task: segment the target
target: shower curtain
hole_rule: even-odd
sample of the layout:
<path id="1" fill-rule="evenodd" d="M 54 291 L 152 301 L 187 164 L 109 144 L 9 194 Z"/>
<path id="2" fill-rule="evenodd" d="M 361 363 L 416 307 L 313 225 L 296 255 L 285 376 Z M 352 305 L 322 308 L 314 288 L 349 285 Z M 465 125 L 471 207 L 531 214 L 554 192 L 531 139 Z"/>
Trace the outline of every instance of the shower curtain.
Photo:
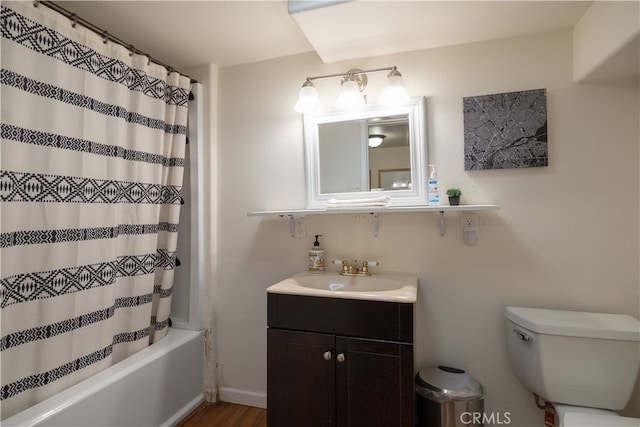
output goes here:
<path id="1" fill-rule="evenodd" d="M 2 35 L 1 44 L 1 149 L 0 153 L 1 297 L 1 412 L 4 419 L 100 371 L 163 337 L 167 331 L 176 254 L 190 78 L 171 72 L 85 28 L 45 6 L 26 2 L 1 2 Z"/>

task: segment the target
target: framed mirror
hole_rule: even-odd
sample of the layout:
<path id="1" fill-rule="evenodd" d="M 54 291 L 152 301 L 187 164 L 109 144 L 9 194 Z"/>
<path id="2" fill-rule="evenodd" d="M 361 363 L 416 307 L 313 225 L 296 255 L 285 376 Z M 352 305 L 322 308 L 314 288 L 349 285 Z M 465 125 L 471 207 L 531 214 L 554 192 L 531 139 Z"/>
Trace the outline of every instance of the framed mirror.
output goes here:
<path id="1" fill-rule="evenodd" d="M 334 110 L 304 115 L 304 131 L 307 197 L 307 209 L 325 209 L 328 199 L 352 200 L 386 195 L 390 196 L 392 206 L 424 205 L 427 201 L 426 192 L 427 167 L 425 97 L 415 97 L 405 104 L 391 107 L 378 104 L 370 104 L 355 111 L 342 111 Z"/>

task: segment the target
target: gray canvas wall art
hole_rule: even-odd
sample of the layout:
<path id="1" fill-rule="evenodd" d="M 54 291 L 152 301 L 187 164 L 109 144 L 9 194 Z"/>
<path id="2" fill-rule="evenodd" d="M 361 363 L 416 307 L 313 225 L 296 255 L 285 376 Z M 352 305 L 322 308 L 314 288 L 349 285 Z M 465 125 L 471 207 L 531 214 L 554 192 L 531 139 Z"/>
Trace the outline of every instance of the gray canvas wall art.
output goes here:
<path id="1" fill-rule="evenodd" d="M 508 168 L 543 167 L 548 165 L 546 88 L 524 91 L 469 97 L 463 98 L 464 114 L 464 158 L 465 170 L 501 169 Z"/>

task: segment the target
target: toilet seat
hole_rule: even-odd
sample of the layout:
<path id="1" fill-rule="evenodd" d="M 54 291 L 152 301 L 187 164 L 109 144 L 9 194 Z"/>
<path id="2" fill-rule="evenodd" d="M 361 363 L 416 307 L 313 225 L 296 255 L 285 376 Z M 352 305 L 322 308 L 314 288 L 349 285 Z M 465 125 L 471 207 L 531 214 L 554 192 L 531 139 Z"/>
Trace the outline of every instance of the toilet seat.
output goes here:
<path id="1" fill-rule="evenodd" d="M 640 427 L 640 419 L 636 418 L 622 417 L 614 412 L 600 409 L 554 404 L 557 420 L 558 427 Z"/>

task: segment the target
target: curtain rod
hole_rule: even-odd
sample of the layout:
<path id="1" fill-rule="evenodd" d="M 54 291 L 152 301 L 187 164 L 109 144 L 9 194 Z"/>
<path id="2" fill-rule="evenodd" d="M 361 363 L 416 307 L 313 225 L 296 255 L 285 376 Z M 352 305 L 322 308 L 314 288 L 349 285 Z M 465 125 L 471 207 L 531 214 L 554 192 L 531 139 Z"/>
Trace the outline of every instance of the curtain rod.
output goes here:
<path id="1" fill-rule="evenodd" d="M 74 28 L 78 24 L 80 24 L 86 28 L 102 36 L 105 43 L 109 40 L 118 44 L 128 49 L 132 54 L 135 53 L 148 57 L 148 61 L 153 62 L 165 68 L 170 73 L 175 71 L 184 76 L 190 78 L 191 83 L 197 83 L 197 81 L 186 74 L 180 72 L 172 67 L 142 51 L 114 36 L 107 31 L 80 17 L 76 14 L 51 1 L 33 0 L 34 8 L 41 4 L 63 15 L 71 20 Z"/>

